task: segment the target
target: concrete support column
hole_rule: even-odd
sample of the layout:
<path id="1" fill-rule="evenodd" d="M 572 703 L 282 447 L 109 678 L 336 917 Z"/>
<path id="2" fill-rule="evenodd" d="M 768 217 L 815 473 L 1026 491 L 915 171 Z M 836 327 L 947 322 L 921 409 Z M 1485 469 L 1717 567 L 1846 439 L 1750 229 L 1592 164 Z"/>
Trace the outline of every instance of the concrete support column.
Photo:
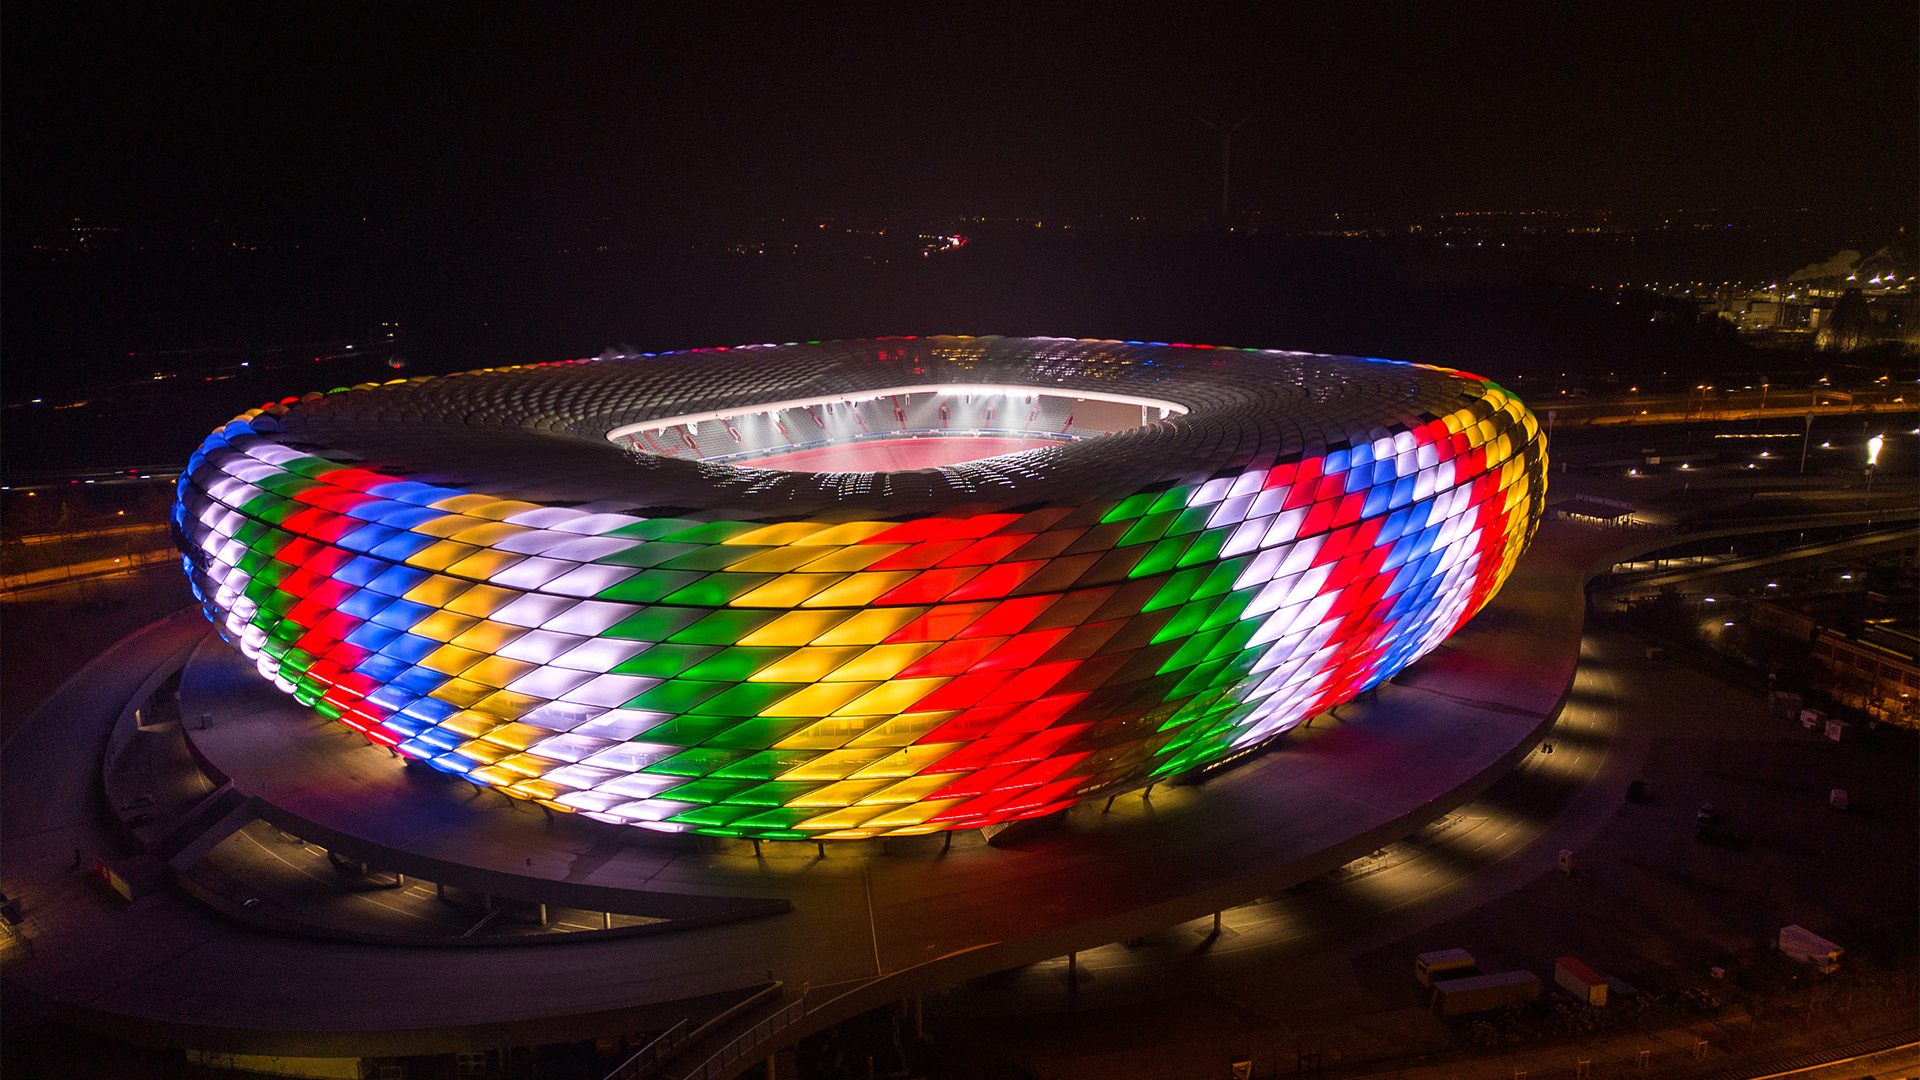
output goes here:
<path id="1" fill-rule="evenodd" d="M 787 1048 L 775 1052 L 764 1061 L 764 1075 L 767 1080 L 798 1080 L 797 1054 L 795 1048 Z"/>

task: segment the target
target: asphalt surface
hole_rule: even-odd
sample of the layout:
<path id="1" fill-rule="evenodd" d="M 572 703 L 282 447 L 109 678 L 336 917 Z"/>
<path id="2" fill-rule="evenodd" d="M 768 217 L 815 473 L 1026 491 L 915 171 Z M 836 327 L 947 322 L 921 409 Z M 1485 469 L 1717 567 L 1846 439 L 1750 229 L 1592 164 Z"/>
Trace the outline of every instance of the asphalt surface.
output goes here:
<path id="1" fill-rule="evenodd" d="M 205 634 L 196 613 L 153 627 L 111 651 L 29 717 L 5 749 L 5 892 L 24 897 L 33 958 L 8 968 L 8 980 L 64 1005 L 72 1018 L 149 1038 L 239 1051 L 308 1054 L 425 1052 L 471 1044 L 477 1028 L 520 1042 L 568 1038 L 619 1023 L 637 1031 L 652 1005 L 777 979 L 840 1003 L 808 1013 L 813 1027 L 907 993 L 1152 933 L 1295 886 L 1409 834 L 1486 788 L 1526 752 L 1570 686 L 1581 625 L 1581 576 L 1620 536 L 1550 523 L 1496 601 L 1440 650 L 1396 679 L 1373 705 L 1351 705 L 1278 751 L 1203 785 L 1122 799 L 1109 814 L 1087 806 L 1008 848 L 938 840 L 815 858 L 812 845 L 716 845 L 706 851 L 658 847 L 471 793 L 472 820 L 450 813 L 439 788 L 433 826 L 393 838 L 420 845 L 449 844 L 501 870 L 681 895 L 789 898 L 793 913 L 641 940 L 570 943 L 549 948 L 394 949 L 273 936 L 217 918 L 191 900 L 165 891 L 128 904 L 106 897 L 72 868 L 72 850 L 111 850 L 98 807 L 98 760 L 106 728 L 143 676 Z M 309 816 L 362 814 L 373 798 L 406 797 L 408 771 L 371 746 L 300 760 L 292 777 L 271 708 L 215 717 L 207 734 L 240 741 L 222 761 L 241 789 Z M 1511 843 L 1498 829 L 1481 833 L 1491 850 Z M 391 833 L 391 811 L 371 816 Z"/>

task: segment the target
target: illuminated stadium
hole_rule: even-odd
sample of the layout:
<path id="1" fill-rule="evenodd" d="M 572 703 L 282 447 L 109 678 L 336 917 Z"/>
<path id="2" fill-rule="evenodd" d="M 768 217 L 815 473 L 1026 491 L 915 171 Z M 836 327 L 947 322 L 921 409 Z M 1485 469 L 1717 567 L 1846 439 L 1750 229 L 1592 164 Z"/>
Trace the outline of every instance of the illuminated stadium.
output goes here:
<path id="1" fill-rule="evenodd" d="M 196 595 L 222 633 L 281 690 L 405 758 L 555 809 L 656 830 L 765 839 L 848 839 L 994 826 L 1220 765 L 1376 685 L 1436 646 L 1489 601 L 1531 538 L 1543 506 L 1546 449 L 1533 415 L 1496 384 L 1460 372 L 1381 360 L 1153 343 L 950 337 L 753 346 L 506 368 L 313 393 L 247 412 L 211 435 L 183 471 L 174 521 Z"/>

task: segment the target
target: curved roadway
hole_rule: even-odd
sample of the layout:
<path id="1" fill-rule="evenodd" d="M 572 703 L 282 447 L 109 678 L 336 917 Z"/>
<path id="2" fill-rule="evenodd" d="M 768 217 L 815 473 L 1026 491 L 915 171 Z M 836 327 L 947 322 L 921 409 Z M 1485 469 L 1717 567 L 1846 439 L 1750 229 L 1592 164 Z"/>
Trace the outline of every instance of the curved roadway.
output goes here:
<path id="1" fill-rule="evenodd" d="M 1148 933 L 1285 890 L 1416 831 L 1483 791 L 1535 746 L 1571 688 L 1581 633 L 1583 572 L 1618 541 L 1617 534 L 1549 523 L 1496 600 L 1447 644 L 1331 724 L 1318 722 L 1275 752 L 1196 788 L 1156 789 L 1150 803 L 1130 795 L 1106 814 L 1086 806 L 1008 846 L 895 844 L 891 854 L 831 852 L 819 860 L 810 845 L 770 845 L 761 858 L 745 843 L 702 852 L 627 844 L 606 850 L 607 830 L 573 833 L 571 822 L 544 838 L 553 863 L 532 872 L 562 880 L 590 853 L 605 884 L 636 876 L 663 893 L 789 898 L 792 914 L 648 938 L 519 947 L 444 949 L 350 945 L 269 934 L 220 919 L 187 898 L 165 891 L 126 905 L 93 888 L 73 866 L 73 850 L 113 851 L 97 786 L 105 732 L 148 672 L 185 654 L 205 631 L 197 613 L 183 613 L 125 641 L 53 696 L 5 746 L 5 841 L 0 880 L 25 903 L 33 957 L 9 966 L 8 981 L 65 1005 L 71 1017 L 160 1042 L 255 1053 L 357 1055 L 438 1052 L 488 1039 L 522 1044 L 645 1029 L 664 1003 L 776 979 L 816 988 L 802 1028 L 810 1030 L 907 994 Z M 377 786 L 398 769 L 372 749 L 362 774 Z M 511 866 L 513 841 L 492 856 Z"/>

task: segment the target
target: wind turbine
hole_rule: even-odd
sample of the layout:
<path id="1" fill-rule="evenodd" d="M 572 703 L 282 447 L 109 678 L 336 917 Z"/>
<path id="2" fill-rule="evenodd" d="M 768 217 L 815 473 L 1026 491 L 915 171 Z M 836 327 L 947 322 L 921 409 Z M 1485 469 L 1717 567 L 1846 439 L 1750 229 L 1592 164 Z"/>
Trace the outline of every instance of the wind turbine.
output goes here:
<path id="1" fill-rule="evenodd" d="M 1224 226 L 1231 227 L 1230 218 L 1230 160 L 1232 134 L 1252 118 L 1254 111 L 1249 111 L 1238 120 L 1224 127 L 1196 113 L 1193 114 L 1195 119 L 1221 136 L 1221 219 Z"/>

